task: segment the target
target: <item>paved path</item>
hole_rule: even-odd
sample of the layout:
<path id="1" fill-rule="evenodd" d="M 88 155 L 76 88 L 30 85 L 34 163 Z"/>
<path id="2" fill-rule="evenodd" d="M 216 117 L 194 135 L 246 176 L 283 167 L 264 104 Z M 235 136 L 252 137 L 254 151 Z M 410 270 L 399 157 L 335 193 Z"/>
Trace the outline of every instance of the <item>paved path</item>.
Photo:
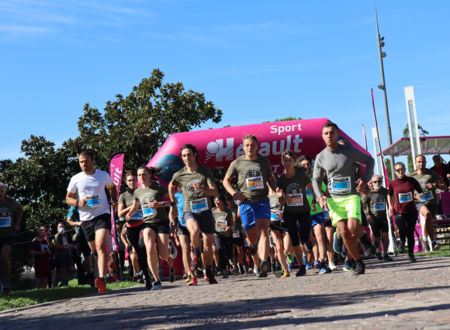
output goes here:
<path id="1" fill-rule="evenodd" d="M 450 258 L 418 257 L 418 263 L 410 264 L 406 257 L 397 257 L 393 263 L 385 263 L 374 260 L 367 261 L 366 275 L 358 276 L 340 271 L 325 275 L 319 275 L 311 269 L 306 277 L 281 279 L 272 274 L 267 278 L 257 279 L 251 275 L 231 277 L 225 280 L 219 279 L 219 285 L 209 285 L 202 279 L 197 287 L 187 287 L 182 280 L 172 283 L 163 283 L 164 290 L 150 292 L 138 287 L 117 291 L 104 295 L 96 295 L 0 313 L 0 329 L 82 329 L 86 330 L 101 329 L 194 328 L 328 328 L 338 329 L 347 328 L 417 328 L 450 329 Z"/>

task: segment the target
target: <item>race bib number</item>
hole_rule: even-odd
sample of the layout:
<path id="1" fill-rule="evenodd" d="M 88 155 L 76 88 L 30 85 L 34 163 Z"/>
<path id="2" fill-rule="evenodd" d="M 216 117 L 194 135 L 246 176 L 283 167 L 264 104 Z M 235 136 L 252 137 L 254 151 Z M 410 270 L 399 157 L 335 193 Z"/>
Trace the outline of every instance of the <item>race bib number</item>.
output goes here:
<path id="1" fill-rule="evenodd" d="M 152 208 L 147 204 L 142 206 L 142 211 L 143 217 L 146 217 L 153 216 L 157 213 L 156 209 Z"/>
<path id="2" fill-rule="evenodd" d="M 411 192 L 407 192 L 409 193 L 399 193 L 398 195 L 399 203 L 407 203 L 413 201 L 413 197 Z"/>
<path id="3" fill-rule="evenodd" d="M 221 233 L 225 232 L 227 225 L 227 221 L 223 219 L 217 219 L 215 223 L 215 230 L 220 233 Z"/>
<path id="4" fill-rule="evenodd" d="M 246 179 L 246 182 L 248 190 L 253 191 L 251 190 L 256 190 L 263 189 L 264 187 L 263 180 L 262 176 L 259 176 L 255 177 L 251 177 Z"/>
<path id="5" fill-rule="evenodd" d="M 281 221 L 281 219 L 278 212 L 271 211 L 271 216 L 270 220 L 274 222 Z"/>
<path id="6" fill-rule="evenodd" d="M 190 203 L 191 209 L 193 213 L 199 213 L 205 211 L 209 209 L 208 205 L 207 198 L 200 198 L 202 199 L 198 199 L 190 201 Z"/>
<path id="7" fill-rule="evenodd" d="M 433 199 L 434 197 L 432 193 L 432 191 L 427 191 L 427 193 L 426 191 L 420 200 L 421 202 L 425 202 Z"/>
<path id="8" fill-rule="evenodd" d="M 374 211 L 384 211 L 386 210 L 386 206 L 385 202 L 375 202 L 374 205 Z"/>
<path id="9" fill-rule="evenodd" d="M 49 246 L 45 244 L 42 244 L 41 246 L 41 250 L 42 252 L 45 251 L 49 251 Z"/>
<path id="10" fill-rule="evenodd" d="M 240 238 L 240 233 L 239 229 L 237 229 L 233 231 L 233 233 L 232 237 L 235 238 Z"/>
<path id="11" fill-rule="evenodd" d="M 346 193 L 351 191 L 351 184 L 350 177 L 339 177 L 335 178 L 336 177 L 332 178 L 331 183 L 332 191 L 338 193 Z"/>
<path id="12" fill-rule="evenodd" d="M 291 194 L 287 195 L 287 206 L 303 206 L 303 195 L 302 193 L 298 193 L 296 194 Z"/>
<path id="13" fill-rule="evenodd" d="M 9 227 L 11 227 L 11 217 L 0 217 L 0 227 L 4 228 Z"/>
<path id="14" fill-rule="evenodd" d="M 86 206 L 91 207 L 98 207 L 96 206 L 100 205 L 100 200 L 98 195 L 93 195 L 95 196 L 86 196 L 86 198 L 85 198 L 87 202 Z"/>
<path id="15" fill-rule="evenodd" d="M 131 218 L 131 220 L 142 220 L 143 218 L 143 212 L 141 211 L 137 211 Z"/>

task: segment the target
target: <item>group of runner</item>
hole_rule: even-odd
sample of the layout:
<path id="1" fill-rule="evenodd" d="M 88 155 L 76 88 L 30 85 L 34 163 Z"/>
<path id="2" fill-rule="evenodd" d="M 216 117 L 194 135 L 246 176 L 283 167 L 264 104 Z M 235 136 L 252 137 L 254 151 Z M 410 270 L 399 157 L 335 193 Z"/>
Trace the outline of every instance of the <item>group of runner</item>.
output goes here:
<path id="1" fill-rule="evenodd" d="M 194 145 L 187 144 L 181 148 L 181 158 L 185 166 L 174 174 L 167 188 L 156 181 L 158 169 L 141 166 L 136 173 L 130 171 L 125 174 L 126 190 L 117 200 L 115 186 L 106 172 L 94 168 L 94 155 L 86 149 L 79 154 L 80 172 L 72 178 L 68 186 L 66 200 L 69 205 L 79 208 L 81 224 L 98 269 L 95 285 L 100 293 L 106 292 L 107 248 L 111 223 L 109 214 L 110 210 L 105 188 L 109 189 L 112 203 L 121 219 L 126 221 L 126 238 L 132 247 L 144 276 L 146 289 L 161 289 L 159 270 L 161 260 L 173 263 L 169 255 L 170 232 L 175 233 L 182 248 L 182 259 L 189 286 L 198 283 L 198 265 L 202 265 L 205 277 L 210 284 L 217 284 L 215 276 L 218 269 L 226 278 L 231 261 L 233 272 L 243 271 L 243 230 L 254 265 L 254 271 L 258 277 L 265 277 L 272 266 L 268 262 L 271 253 L 269 235 L 271 235 L 277 258 L 283 269 L 282 278 L 290 276 L 292 269 L 286 261 L 286 255 L 294 254 L 298 264 L 297 276 L 304 276 L 309 263 L 308 256 L 315 245 L 319 274 L 326 274 L 336 269 L 332 247 L 334 226 L 337 228 L 336 241 L 342 241 L 347 258 L 344 270 L 352 270 L 355 275 L 364 274 L 365 266 L 360 254 L 360 244 L 371 253 L 376 251 L 362 229 L 363 209 L 371 226 L 379 258 L 389 262 L 386 209 L 394 213 L 402 244 L 408 239 L 410 260 L 414 261 L 414 240 L 411 228 L 417 220 L 417 208 L 423 214 L 432 248 L 436 248 L 432 224 L 434 209 L 429 202 L 436 198 L 435 187 L 443 188 L 441 181 L 425 169 L 424 157 L 417 159 L 418 169 L 413 175 L 420 181 L 404 176 L 404 164 L 395 164 L 397 179 L 391 182 L 388 190 L 381 187 L 381 177 L 373 174 L 374 160 L 368 155 L 339 140 L 339 130 L 336 124 L 329 122 L 322 127 L 322 137 L 327 147 L 317 155 L 312 170 L 312 160 L 306 156 L 298 157 L 290 150 L 285 150 L 280 158 L 285 171 L 278 178 L 272 171 L 270 161 L 258 154 L 258 139 L 250 133 L 243 138 L 243 154 L 231 163 L 222 182 L 229 198 L 221 197 L 211 169 L 198 163 L 198 151 Z M 146 246 L 144 250 L 139 245 L 140 233 Z M 380 241 L 385 255 L 381 255 Z M 415 198 L 420 198 L 420 203 L 415 202 Z M 340 252 L 342 247 L 334 247 Z M 137 180 L 141 183 L 137 189 Z"/>

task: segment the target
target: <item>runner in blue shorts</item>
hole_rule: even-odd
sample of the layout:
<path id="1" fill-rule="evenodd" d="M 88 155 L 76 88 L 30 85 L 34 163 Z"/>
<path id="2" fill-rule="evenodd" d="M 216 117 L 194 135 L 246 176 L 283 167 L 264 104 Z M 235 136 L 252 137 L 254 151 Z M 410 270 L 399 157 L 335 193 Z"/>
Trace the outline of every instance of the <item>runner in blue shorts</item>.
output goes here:
<path id="1" fill-rule="evenodd" d="M 270 223 L 270 206 L 268 198 L 268 184 L 274 191 L 276 188 L 276 180 L 272 173 L 270 161 L 258 154 L 258 145 L 257 138 L 250 134 L 243 137 L 243 145 L 244 155 L 239 157 L 231 163 L 223 180 L 223 184 L 228 193 L 232 195 L 234 200 L 240 203 L 239 210 L 243 226 L 246 232 L 252 254 L 258 253 L 261 262 L 257 261 L 258 270 L 257 277 L 266 277 L 269 268 L 267 263 L 268 253 L 268 231 Z M 233 176 L 237 176 L 237 190 L 231 183 Z"/>

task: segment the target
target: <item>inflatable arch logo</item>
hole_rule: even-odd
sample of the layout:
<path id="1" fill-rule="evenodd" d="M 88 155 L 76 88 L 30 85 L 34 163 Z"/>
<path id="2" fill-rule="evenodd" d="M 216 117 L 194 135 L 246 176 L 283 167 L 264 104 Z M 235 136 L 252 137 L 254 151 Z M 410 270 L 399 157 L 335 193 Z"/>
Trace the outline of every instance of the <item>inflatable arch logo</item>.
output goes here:
<path id="1" fill-rule="evenodd" d="M 273 171 L 278 174 L 282 172 L 281 155 L 284 150 L 291 149 L 297 156 L 308 155 L 314 158 L 325 146 L 321 136 L 322 126 L 330 120 L 324 118 L 317 119 L 299 120 L 257 124 L 179 133 L 171 135 L 147 165 L 151 166 L 162 167 L 160 174 L 160 181 L 167 184 L 171 179 L 173 174 L 184 166 L 180 156 L 180 150 L 183 145 L 190 143 L 197 147 L 199 153 L 198 162 L 211 168 L 222 168 L 226 170 L 232 161 L 243 154 L 242 139 L 246 134 L 252 134 L 257 137 L 259 144 L 259 154 L 268 158 L 271 162 Z M 341 130 L 340 133 L 341 137 L 360 150 L 368 154 L 364 149 Z"/>

